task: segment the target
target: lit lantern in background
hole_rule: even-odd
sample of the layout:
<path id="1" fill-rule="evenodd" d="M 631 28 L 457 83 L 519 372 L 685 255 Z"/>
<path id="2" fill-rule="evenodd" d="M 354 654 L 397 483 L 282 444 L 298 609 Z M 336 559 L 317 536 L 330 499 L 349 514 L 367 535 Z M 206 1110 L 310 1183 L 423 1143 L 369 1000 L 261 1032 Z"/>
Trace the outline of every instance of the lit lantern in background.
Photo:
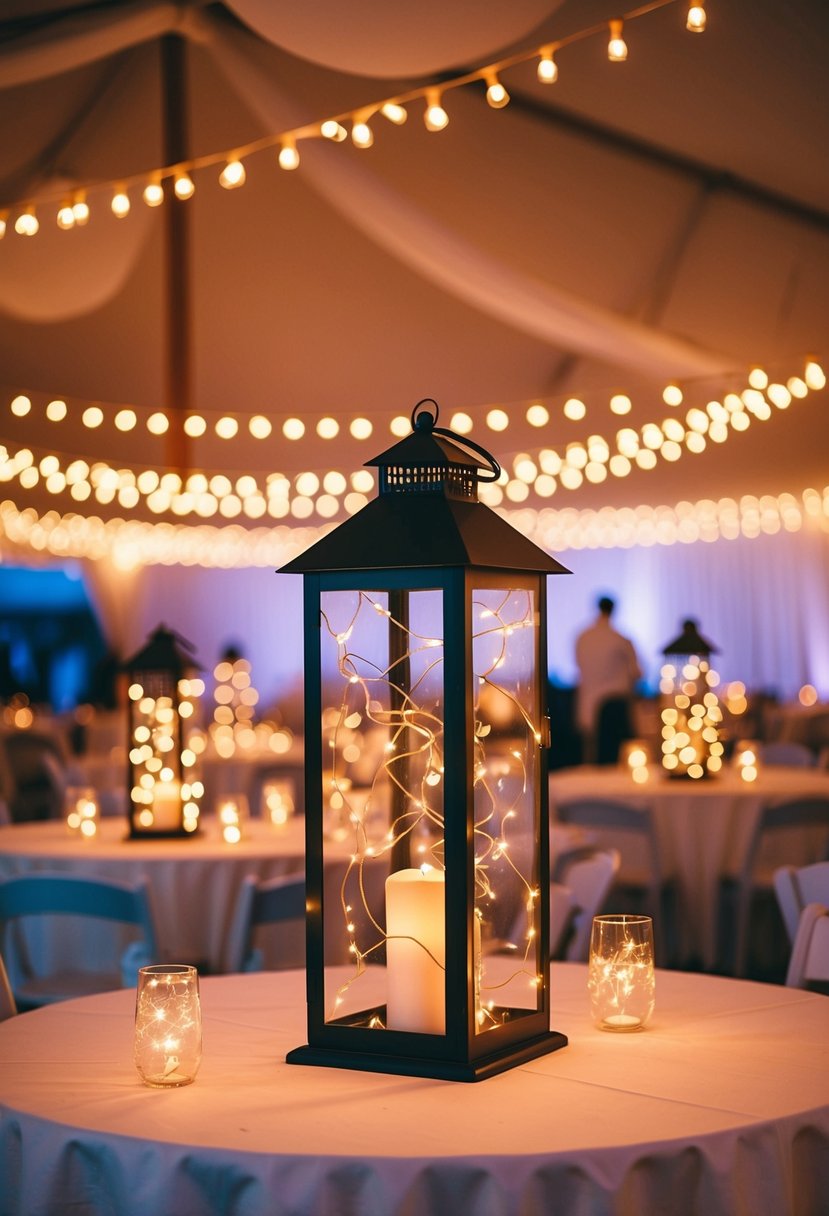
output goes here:
<path id="1" fill-rule="evenodd" d="M 700 635 L 695 620 L 684 620 L 682 633 L 662 650 L 667 660 L 661 669 L 660 690 L 663 695 L 662 724 L 662 766 L 673 776 L 697 779 L 717 772 L 722 768 L 723 746 L 719 736 L 723 715 L 715 689 L 719 683 L 719 675 L 710 667 L 710 655 L 718 652 L 716 647 Z"/>
<path id="2" fill-rule="evenodd" d="M 564 1045 L 567 1039 L 549 1029 L 549 836 L 546 765 L 546 577 L 564 568 L 477 500 L 477 482 L 499 477 L 499 464 L 479 446 L 437 426 L 436 403 L 426 400 L 414 408 L 412 434 L 369 463 L 379 468 L 379 497 L 282 570 L 304 574 L 306 850 L 308 1044 L 289 1053 L 290 1062 L 476 1081 Z M 337 898 L 324 907 L 324 872 L 337 866 L 345 834 L 351 850 Z M 323 961 L 337 955 L 332 935 L 340 935 L 352 964 L 348 979 Z M 505 954 L 502 940 L 518 922 L 513 949 Z M 332 795 L 340 814 L 331 829 Z"/>
<path id="3" fill-rule="evenodd" d="M 144 647 L 124 664 L 128 677 L 128 811 L 131 837 L 164 837 L 194 834 L 198 830 L 199 800 L 203 794 L 201 783 L 195 779 L 195 756 L 185 744 L 185 723 L 194 715 L 194 697 L 203 687 L 201 681 L 191 681 L 187 676 L 195 667 L 191 645 L 162 625 L 155 630 Z"/>

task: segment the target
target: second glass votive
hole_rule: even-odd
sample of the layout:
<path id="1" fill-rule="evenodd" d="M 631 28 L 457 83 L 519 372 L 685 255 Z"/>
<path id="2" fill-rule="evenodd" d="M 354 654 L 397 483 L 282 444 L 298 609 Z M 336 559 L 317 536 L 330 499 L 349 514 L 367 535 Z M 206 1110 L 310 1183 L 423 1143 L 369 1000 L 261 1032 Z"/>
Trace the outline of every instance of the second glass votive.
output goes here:
<path id="1" fill-rule="evenodd" d="M 591 936 L 588 983 L 593 1019 L 600 1029 L 618 1032 L 638 1031 L 644 1027 L 652 1015 L 655 1001 L 655 980 L 652 918 L 644 915 L 608 914 L 594 917 Z"/>
<path id="2" fill-rule="evenodd" d="M 136 1001 L 134 1051 L 135 1064 L 145 1084 L 154 1087 L 173 1087 L 186 1085 L 194 1080 L 201 1061 L 202 1036 L 198 973 L 194 966 L 174 964 L 143 966 L 139 971 Z"/>

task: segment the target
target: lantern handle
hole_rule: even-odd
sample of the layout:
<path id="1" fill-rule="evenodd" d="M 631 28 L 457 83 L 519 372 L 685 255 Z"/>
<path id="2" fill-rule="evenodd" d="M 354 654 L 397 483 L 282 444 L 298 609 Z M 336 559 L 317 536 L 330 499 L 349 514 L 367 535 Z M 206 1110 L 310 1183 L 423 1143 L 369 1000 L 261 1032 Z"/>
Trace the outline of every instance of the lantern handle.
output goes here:
<path id="1" fill-rule="evenodd" d="M 427 430 L 435 434 L 444 436 L 482 457 L 490 468 L 476 471 L 477 481 L 493 482 L 498 480 L 501 474 L 501 466 L 495 457 L 483 447 L 467 437 L 459 435 L 449 429 L 436 426 L 439 413 L 438 403 L 432 398 L 423 398 L 414 405 L 411 417 L 412 430 Z M 434 412 L 420 408 L 426 405 L 434 405 Z"/>

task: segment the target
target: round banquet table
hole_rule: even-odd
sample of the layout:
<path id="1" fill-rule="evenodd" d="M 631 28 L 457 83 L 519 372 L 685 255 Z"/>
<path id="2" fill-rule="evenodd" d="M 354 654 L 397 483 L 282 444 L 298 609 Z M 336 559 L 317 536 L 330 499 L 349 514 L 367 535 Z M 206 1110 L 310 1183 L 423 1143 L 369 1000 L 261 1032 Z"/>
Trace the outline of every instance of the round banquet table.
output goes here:
<path id="1" fill-rule="evenodd" d="M 767 1213 L 777 1216 L 821 1216 L 829 1193 L 829 1000 L 800 990 L 673 972 L 657 972 L 657 1011 L 645 1032 L 617 1036 L 593 1028 L 588 1013 L 585 965 L 552 965 L 552 1025 L 569 1037 L 569 1046 L 476 1085 L 285 1064 L 286 1051 L 305 1041 L 304 972 L 265 973 L 203 979 L 204 1055 L 195 1084 L 170 1091 L 142 1087 L 132 1063 L 133 992 L 125 990 L 68 1002 L 15 1017 L 0 1025 L 0 1210 L 5 1216 L 55 1213 L 256 1216 L 469 1216 L 618 1216 Z"/>
<path id="2" fill-rule="evenodd" d="M 635 784 L 626 768 L 586 766 L 552 773 L 549 782 L 551 816 L 554 822 L 558 804 L 591 798 L 619 800 L 652 809 L 665 873 L 676 878 L 682 913 L 679 924 L 681 957 L 699 959 L 709 969 L 717 964 L 719 885 L 723 876 L 738 876 L 762 808 L 767 803 L 814 797 L 829 798 L 829 771 L 771 766 L 762 767 L 755 783 L 745 783 L 734 769 L 725 768 L 715 778 L 696 780 L 671 779 L 655 766 L 650 769 L 647 783 Z M 759 869 L 769 871 L 780 864 L 803 864 L 823 858 L 829 833 L 820 830 L 787 834 L 787 853 L 783 858 L 764 848 L 758 859 Z M 639 874 L 646 867 L 642 856 L 624 844 L 621 875 L 624 879 L 628 865 Z M 595 831 L 597 845 L 620 842 Z"/>
<path id="3" fill-rule="evenodd" d="M 305 817 L 297 815 L 278 828 L 265 820 L 250 819 L 243 840 L 232 846 L 222 840 L 218 823 L 207 816 L 197 837 L 134 841 L 127 837 L 126 820 L 100 819 L 98 836 L 88 841 L 69 833 L 61 820 L 12 825 L 0 829 L 0 878 L 41 871 L 103 877 L 129 883 L 148 880 L 161 961 L 193 962 L 214 972 L 223 970 L 228 934 L 239 889 L 246 874 L 256 875 L 259 881 L 305 871 Z M 47 930 L 27 925 L 28 940 L 33 943 L 29 953 L 48 951 Z"/>

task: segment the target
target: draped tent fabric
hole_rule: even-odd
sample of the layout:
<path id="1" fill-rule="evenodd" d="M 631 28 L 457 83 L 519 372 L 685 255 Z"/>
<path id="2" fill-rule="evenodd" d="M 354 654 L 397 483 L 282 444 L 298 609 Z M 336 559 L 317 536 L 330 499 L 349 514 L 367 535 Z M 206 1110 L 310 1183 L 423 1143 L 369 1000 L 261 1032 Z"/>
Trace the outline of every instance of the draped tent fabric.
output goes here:
<path id="1" fill-rule="evenodd" d="M 169 207 L 186 207 L 189 224 L 193 405 L 211 423 L 226 412 L 240 419 L 240 437 L 227 444 L 211 431 L 189 449 L 193 468 L 230 477 L 350 474 L 389 442 L 389 422 L 427 394 L 440 400 L 442 423 L 462 409 L 474 419 L 473 437 L 495 452 L 506 469 L 543 451 L 676 416 L 745 387 L 748 369 L 758 363 L 780 380 L 799 373 L 811 353 L 829 363 L 829 163 L 829 90 L 824 80 L 829 11 L 806 0 L 709 0 L 706 33 L 686 33 L 684 1 L 625 23 L 628 62 L 608 64 L 606 22 L 621 15 L 612 0 L 518 0 L 510 6 L 363 0 L 352 5 L 256 0 L 75 4 L 70 0 L 6 0 L 0 22 L 0 211 L 10 210 L 0 247 L 0 444 L 130 469 L 166 467 L 166 449 L 142 424 L 165 400 Z M 763 605 L 768 628 L 789 630 L 737 647 L 758 678 L 781 687 L 826 666 L 819 639 L 829 611 L 819 588 L 829 583 L 826 547 L 809 535 L 567 556 L 586 579 L 604 561 L 657 635 L 671 633 L 680 565 L 706 586 L 717 571 L 710 602 L 719 619 Z M 829 416 L 826 389 L 693 455 L 542 499 L 530 491 L 527 508 L 614 508 L 802 492 L 828 483 Z M 151 210 L 140 201 L 144 180 L 166 164 L 161 44 L 172 37 L 186 45 L 182 80 L 190 156 L 227 154 L 267 135 L 272 145 L 246 158 L 247 185 L 227 192 L 216 183 L 224 158 L 196 171 L 194 199 Z M 405 127 L 373 114 L 374 146 L 364 151 L 318 139 L 299 140 L 300 168 L 288 174 L 277 167 L 278 134 L 427 86 L 441 87 L 450 125 L 440 134 L 424 130 L 422 97 L 409 103 Z M 118 566 L 90 560 L 87 565 L 108 637 L 116 646 L 141 644 L 163 586 L 197 573 L 160 567 L 133 572 L 128 596 Z M 487 106 L 482 83 L 445 89 L 452 76 L 595 26 L 597 33 L 556 53 L 560 79 L 550 87 L 537 82 L 535 57 L 500 73 L 513 98 L 502 111 Z M 45 492 L 43 480 L 28 492 L 11 480 L 0 493 L 18 507 L 132 519 L 117 501 L 84 504 Z M 781 559 L 810 563 L 809 596 L 793 576 L 766 590 L 765 544 Z M 53 222 L 58 205 L 86 187 L 93 215 L 85 227 L 62 233 Z M 42 224 L 32 240 L 14 235 L 13 218 L 31 201 Z M 245 440 L 247 416 L 270 417 L 275 429 L 266 444 Z M 139 411 L 137 431 L 116 434 L 108 420 L 123 404 Z M 132 212 L 118 221 L 108 207 L 113 188 L 128 180 Z M 65 422 L 44 422 L 43 404 L 55 396 L 70 402 Z M 10 417 L 8 403 L 16 393 L 31 393 L 36 408 L 25 418 Z M 314 423 L 325 414 L 342 423 L 336 443 L 318 438 Z M 85 406 L 101 403 L 108 421 L 93 431 L 78 421 Z M 289 444 L 280 431 L 287 416 L 306 420 L 303 441 Z M 561 413 L 569 395 L 587 402 L 587 418 L 576 425 Z M 674 379 L 684 386 L 682 408 L 666 407 L 660 393 Z M 525 419 L 528 404 L 546 403 L 551 421 L 539 429 Z M 504 432 L 488 431 L 484 415 L 495 405 L 509 413 Z M 608 409 L 613 393 L 629 393 L 633 411 L 622 419 Z M 355 415 L 371 421 L 372 438 L 358 442 L 347 431 Z M 204 570 L 198 583 L 229 586 L 232 576 Z M 265 573 L 249 571 L 245 584 L 272 589 Z M 278 522 L 327 527 L 322 516 L 294 519 Z M 200 522 L 167 514 L 163 527 Z M 15 555 L 0 532 L 0 561 Z"/>

